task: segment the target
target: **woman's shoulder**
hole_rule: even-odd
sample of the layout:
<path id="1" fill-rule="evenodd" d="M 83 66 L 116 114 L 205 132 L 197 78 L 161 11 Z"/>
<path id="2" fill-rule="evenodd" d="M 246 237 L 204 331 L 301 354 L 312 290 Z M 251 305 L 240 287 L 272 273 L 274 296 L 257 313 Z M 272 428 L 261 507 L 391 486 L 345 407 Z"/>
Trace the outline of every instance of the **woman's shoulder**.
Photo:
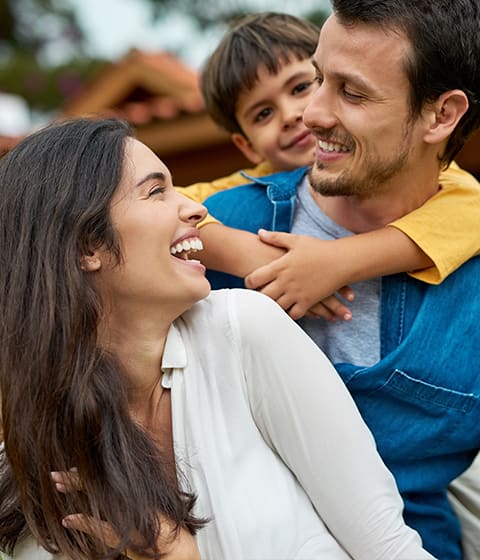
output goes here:
<path id="1" fill-rule="evenodd" d="M 234 320 L 243 322 L 258 319 L 265 313 L 268 315 L 282 310 L 275 302 L 266 296 L 258 292 L 242 288 L 212 290 L 208 296 L 194 305 L 181 316 L 182 323 L 194 325 L 207 324 L 213 327 L 220 325 L 221 329 L 227 322 Z"/>

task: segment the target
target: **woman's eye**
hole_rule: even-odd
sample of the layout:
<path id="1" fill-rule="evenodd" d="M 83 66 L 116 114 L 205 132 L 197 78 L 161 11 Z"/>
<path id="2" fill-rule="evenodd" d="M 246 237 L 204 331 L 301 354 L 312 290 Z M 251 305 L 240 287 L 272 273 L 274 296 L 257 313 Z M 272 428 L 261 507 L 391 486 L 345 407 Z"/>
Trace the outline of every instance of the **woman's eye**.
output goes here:
<path id="1" fill-rule="evenodd" d="M 158 194 L 162 194 L 165 192 L 166 188 L 167 187 L 160 186 L 156 186 L 158 187 L 154 187 L 148 194 L 150 196 Z"/>

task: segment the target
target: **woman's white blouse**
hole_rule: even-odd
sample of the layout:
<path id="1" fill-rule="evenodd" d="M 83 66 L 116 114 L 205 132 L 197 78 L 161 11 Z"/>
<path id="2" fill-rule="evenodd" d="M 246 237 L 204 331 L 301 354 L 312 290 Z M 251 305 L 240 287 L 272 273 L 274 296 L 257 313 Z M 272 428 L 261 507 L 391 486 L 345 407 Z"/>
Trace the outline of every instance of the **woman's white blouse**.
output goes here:
<path id="1" fill-rule="evenodd" d="M 346 388 L 329 361 L 313 342 L 273 301 L 258 293 L 245 290 L 219 290 L 197 304 L 172 325 L 168 334 L 162 365 L 162 384 L 171 389 L 174 448 L 181 481 L 197 494 L 196 514 L 212 519 L 197 535 L 202 560 L 413 560 L 434 559 L 422 547 L 418 534 L 405 525 L 402 518 L 403 505 L 392 476 L 378 456 L 373 439 Z M 15 559 L 60 559 L 35 546 L 30 538 L 19 545 Z"/>
<path id="2" fill-rule="evenodd" d="M 197 535 L 202 560 L 283 560 L 398 559 L 419 560 L 433 557 L 423 550 L 418 534 L 405 525 L 402 518 L 403 505 L 392 476 L 378 456 L 373 439 L 346 388 L 327 358 L 300 328 L 270 299 L 258 293 L 245 290 L 219 290 L 196 305 L 173 324 L 168 335 L 163 362 L 163 386 L 171 388 L 173 433 L 176 460 L 180 471 L 198 497 L 196 514 L 212 519 Z"/>

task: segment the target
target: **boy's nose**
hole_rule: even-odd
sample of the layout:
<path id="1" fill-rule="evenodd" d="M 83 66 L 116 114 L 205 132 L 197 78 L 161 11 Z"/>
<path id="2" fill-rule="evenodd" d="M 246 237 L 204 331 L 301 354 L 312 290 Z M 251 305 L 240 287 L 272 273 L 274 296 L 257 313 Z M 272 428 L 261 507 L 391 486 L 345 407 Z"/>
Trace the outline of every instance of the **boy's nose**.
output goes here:
<path id="1" fill-rule="evenodd" d="M 303 118 L 303 110 L 296 108 L 284 113 L 284 121 L 283 128 L 286 129 L 296 126 L 298 126 L 298 123 L 301 123 Z"/>

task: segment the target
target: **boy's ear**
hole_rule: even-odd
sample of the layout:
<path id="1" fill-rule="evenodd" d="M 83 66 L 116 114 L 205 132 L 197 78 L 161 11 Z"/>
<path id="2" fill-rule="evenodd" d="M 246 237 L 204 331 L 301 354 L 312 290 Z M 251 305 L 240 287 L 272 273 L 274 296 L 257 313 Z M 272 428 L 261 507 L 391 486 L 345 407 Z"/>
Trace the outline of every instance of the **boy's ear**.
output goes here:
<path id="1" fill-rule="evenodd" d="M 428 109 L 428 127 L 424 139 L 427 143 L 436 144 L 445 140 L 451 135 L 461 119 L 468 109 L 469 105 L 468 99 L 465 93 L 461 90 L 451 90 L 443 93 Z"/>
<path id="2" fill-rule="evenodd" d="M 97 251 L 87 255 L 82 255 L 80 258 L 80 267 L 83 271 L 88 272 L 94 272 L 100 270 L 101 266 L 101 260 Z"/>
<path id="3" fill-rule="evenodd" d="M 250 141 L 243 135 L 239 133 L 234 133 L 231 135 L 231 139 L 235 146 L 242 152 L 244 156 L 254 164 L 258 164 L 264 161 L 264 157 L 257 153 L 253 147 Z"/>

